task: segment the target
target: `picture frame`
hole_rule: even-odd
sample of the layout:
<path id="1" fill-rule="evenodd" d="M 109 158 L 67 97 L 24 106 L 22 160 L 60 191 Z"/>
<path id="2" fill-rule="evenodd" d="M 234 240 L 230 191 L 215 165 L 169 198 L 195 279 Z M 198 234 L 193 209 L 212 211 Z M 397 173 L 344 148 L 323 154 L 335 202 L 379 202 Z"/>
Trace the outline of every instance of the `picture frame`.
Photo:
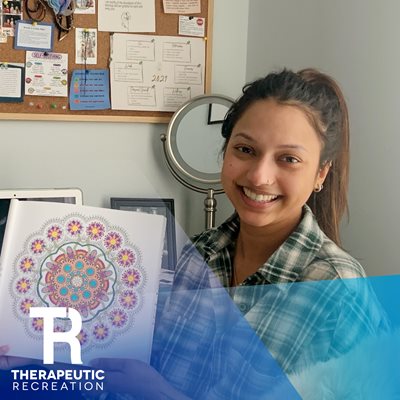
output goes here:
<path id="1" fill-rule="evenodd" d="M 176 239 L 175 218 L 174 199 L 168 198 L 161 199 L 159 198 L 123 198 L 111 197 L 110 200 L 112 209 L 131 211 L 142 212 L 159 215 L 163 215 L 167 218 L 166 231 L 161 268 L 169 270 L 174 270 L 177 262 Z"/>
<path id="2" fill-rule="evenodd" d="M 209 125 L 218 124 L 222 124 L 225 118 L 226 112 L 227 114 L 228 108 L 225 106 L 220 104 L 214 103 L 210 103 L 208 109 L 208 115 L 207 124 Z"/>

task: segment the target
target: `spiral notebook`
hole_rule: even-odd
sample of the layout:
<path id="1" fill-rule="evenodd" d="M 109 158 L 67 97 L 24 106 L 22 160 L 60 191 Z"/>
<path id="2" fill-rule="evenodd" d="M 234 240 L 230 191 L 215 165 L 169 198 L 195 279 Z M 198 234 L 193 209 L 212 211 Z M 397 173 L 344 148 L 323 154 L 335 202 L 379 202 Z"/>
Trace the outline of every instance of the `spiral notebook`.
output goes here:
<path id="1" fill-rule="evenodd" d="M 82 328 L 77 337 L 80 343 L 83 363 L 87 364 L 91 359 L 99 357 L 129 357 L 148 362 L 150 357 L 166 221 L 164 216 L 67 204 L 11 200 L 2 251 L 2 263 L 0 278 L 0 318 L 2 325 L 0 332 L 0 344 L 10 344 L 10 355 L 43 359 L 43 319 L 29 317 L 30 307 L 63 307 L 76 309 L 82 318 Z M 70 349 L 68 344 L 56 343 L 54 349 L 55 361 L 70 362 Z M 71 321 L 67 318 L 56 318 L 53 332 L 68 332 L 71 328 Z"/>

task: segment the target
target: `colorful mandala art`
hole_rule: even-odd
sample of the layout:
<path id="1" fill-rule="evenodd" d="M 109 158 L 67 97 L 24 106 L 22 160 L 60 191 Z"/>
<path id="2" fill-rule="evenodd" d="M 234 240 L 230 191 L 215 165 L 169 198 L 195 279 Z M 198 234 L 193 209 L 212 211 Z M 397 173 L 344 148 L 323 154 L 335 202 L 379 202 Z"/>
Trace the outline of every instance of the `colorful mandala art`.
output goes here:
<path id="1" fill-rule="evenodd" d="M 21 252 L 15 261 L 14 275 L 10 288 L 10 293 L 14 300 L 14 314 L 21 320 L 30 336 L 41 341 L 41 333 L 43 329 L 43 321 L 39 318 L 27 318 L 30 307 L 71 307 L 79 311 L 82 317 L 83 325 L 81 332 L 78 336 L 83 350 L 98 346 L 104 346 L 110 343 L 120 334 L 126 331 L 135 324 L 135 315 L 142 305 L 143 299 L 143 292 L 146 286 L 146 276 L 141 261 L 141 252 L 134 244 L 130 243 L 124 230 L 114 226 L 110 227 L 102 217 L 87 219 L 79 215 L 71 215 L 63 220 L 50 221 L 28 238 Z M 54 330 L 62 332 L 70 330 L 70 320 L 57 319 Z M 57 345 L 62 349 L 64 345 Z"/>

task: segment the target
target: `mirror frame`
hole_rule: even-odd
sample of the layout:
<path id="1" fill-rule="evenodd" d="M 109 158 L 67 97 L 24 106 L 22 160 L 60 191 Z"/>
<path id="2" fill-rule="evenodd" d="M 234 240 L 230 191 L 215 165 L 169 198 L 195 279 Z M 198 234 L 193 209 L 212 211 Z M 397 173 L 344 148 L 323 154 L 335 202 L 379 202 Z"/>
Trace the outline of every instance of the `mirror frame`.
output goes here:
<path id="1" fill-rule="evenodd" d="M 166 150 L 167 156 L 180 173 L 194 181 L 209 185 L 216 185 L 221 182 L 220 173 L 207 173 L 199 171 L 193 168 L 182 158 L 177 145 L 177 136 L 179 125 L 183 118 L 194 108 L 201 105 L 216 104 L 225 105 L 229 109 L 234 102 L 234 100 L 224 95 L 201 95 L 191 99 L 182 105 L 173 115 L 169 123 L 166 136 Z"/>

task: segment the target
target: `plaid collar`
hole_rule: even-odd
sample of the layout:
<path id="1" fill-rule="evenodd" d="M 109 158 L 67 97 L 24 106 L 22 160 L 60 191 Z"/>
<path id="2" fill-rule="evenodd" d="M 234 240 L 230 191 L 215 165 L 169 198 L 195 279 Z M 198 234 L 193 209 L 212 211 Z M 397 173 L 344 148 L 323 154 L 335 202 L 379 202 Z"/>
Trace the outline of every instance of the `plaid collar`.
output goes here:
<path id="1" fill-rule="evenodd" d="M 256 273 L 246 279 L 243 284 L 258 284 L 267 282 L 272 283 L 284 283 L 296 281 L 303 268 L 309 265 L 316 257 L 326 237 L 319 227 L 315 217 L 309 207 L 306 204 L 303 208 L 303 215 L 301 221 L 293 232 L 285 241 L 260 268 Z M 235 213 L 217 228 L 208 231 L 208 238 L 202 243 L 197 242 L 196 246 L 206 261 L 213 270 L 218 272 L 220 258 L 225 258 L 226 263 L 227 254 L 231 262 L 233 259 L 235 243 L 239 232 L 240 224 L 239 214 Z M 229 282 L 223 282 L 224 286 L 229 286 Z"/>

